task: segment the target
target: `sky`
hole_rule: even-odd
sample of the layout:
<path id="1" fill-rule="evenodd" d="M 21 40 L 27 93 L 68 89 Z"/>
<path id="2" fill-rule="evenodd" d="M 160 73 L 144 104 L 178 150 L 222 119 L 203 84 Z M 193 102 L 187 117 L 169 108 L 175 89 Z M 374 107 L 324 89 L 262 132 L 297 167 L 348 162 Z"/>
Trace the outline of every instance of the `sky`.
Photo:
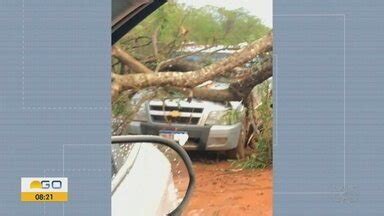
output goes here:
<path id="1" fill-rule="evenodd" d="M 202 7 L 206 5 L 211 5 L 219 7 L 223 7 L 231 10 L 241 8 L 248 10 L 250 14 L 254 15 L 261 19 L 262 23 L 271 28 L 273 24 L 272 18 L 273 20 L 272 10 L 273 4 L 273 0 L 177 0 L 177 2 L 184 3 L 187 5 L 192 6 L 198 8 Z"/>

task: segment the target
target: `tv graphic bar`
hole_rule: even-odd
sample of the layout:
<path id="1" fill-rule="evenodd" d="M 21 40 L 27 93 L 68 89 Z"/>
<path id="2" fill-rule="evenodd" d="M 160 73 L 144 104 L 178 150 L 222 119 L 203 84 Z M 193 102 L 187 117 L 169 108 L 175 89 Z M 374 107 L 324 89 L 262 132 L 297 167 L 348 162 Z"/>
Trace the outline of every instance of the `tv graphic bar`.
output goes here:
<path id="1" fill-rule="evenodd" d="M 51 177 L 47 178 L 43 177 L 22 177 L 21 180 L 21 201 L 24 202 L 68 202 L 68 179 L 61 177 Z"/>

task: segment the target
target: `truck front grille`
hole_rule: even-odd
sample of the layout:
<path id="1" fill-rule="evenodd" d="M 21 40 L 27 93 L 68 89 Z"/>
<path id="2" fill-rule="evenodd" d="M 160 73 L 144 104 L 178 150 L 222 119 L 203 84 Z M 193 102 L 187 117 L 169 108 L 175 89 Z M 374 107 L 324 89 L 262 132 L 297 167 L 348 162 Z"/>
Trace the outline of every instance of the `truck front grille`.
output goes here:
<path id="1" fill-rule="evenodd" d="M 164 106 L 156 105 L 151 105 L 150 108 L 150 110 L 161 111 L 176 111 L 190 113 L 201 113 L 203 112 L 203 108 L 184 107 Z"/>
<path id="2" fill-rule="evenodd" d="M 195 125 L 199 123 L 201 116 L 203 112 L 203 108 L 186 107 L 172 106 L 150 105 L 149 108 L 151 118 L 153 122 L 168 124 L 184 124 Z M 175 112 L 177 112 L 178 116 L 175 116 L 171 114 Z"/>

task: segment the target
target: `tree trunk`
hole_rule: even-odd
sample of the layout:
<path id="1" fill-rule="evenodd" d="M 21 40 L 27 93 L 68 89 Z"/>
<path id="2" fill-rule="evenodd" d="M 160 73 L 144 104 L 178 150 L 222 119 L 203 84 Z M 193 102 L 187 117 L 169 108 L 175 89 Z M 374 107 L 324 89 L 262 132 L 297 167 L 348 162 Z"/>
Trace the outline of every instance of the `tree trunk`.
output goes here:
<path id="1" fill-rule="evenodd" d="M 262 64 L 258 69 L 249 75 L 243 78 L 237 82 L 231 84 L 229 88 L 224 90 L 217 90 L 209 89 L 202 87 L 197 87 L 190 90 L 181 89 L 180 91 L 186 95 L 192 94 L 192 97 L 198 99 L 211 101 L 215 102 L 232 101 L 240 101 L 246 99 L 252 90 L 254 86 L 260 84 L 272 76 L 272 59 L 269 58 L 264 62 Z"/>

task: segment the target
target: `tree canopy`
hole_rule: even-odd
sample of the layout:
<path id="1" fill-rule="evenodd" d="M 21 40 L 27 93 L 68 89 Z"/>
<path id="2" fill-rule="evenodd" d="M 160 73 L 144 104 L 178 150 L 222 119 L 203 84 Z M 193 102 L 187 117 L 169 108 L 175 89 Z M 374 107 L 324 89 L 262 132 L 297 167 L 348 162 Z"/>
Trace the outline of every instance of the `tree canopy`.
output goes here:
<path id="1" fill-rule="evenodd" d="M 265 35 L 270 29 L 263 24 L 259 18 L 251 15 L 243 9 L 232 10 L 211 6 L 200 8 L 196 8 L 173 2 L 169 2 L 157 10 L 125 36 L 119 43 L 121 47 L 128 51 L 134 56 L 140 59 L 147 57 L 153 54 L 153 45 L 157 46 L 157 57 L 164 59 L 171 57 L 175 50 L 184 43 L 191 42 L 201 45 L 235 45 L 246 42 L 250 43 Z M 156 38 L 155 43 L 157 44 L 152 44 L 154 36 Z"/>

